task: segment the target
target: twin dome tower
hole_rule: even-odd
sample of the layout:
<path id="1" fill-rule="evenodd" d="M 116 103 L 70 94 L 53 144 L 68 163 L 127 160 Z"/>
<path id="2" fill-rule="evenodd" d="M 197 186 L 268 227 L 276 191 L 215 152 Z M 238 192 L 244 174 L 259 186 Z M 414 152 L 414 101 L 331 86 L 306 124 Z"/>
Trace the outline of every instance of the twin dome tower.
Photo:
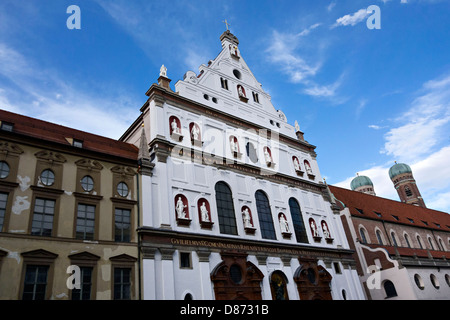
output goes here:
<path id="1" fill-rule="evenodd" d="M 419 191 L 412 173 L 412 171 L 409 165 L 402 163 L 397 163 L 390 168 L 389 173 L 390 178 L 394 185 L 402 202 L 426 208 L 426 206 Z M 359 175 L 351 181 L 351 188 L 352 190 L 372 195 L 376 195 L 375 193 L 373 184 L 370 178 L 366 176 L 361 176 Z"/>

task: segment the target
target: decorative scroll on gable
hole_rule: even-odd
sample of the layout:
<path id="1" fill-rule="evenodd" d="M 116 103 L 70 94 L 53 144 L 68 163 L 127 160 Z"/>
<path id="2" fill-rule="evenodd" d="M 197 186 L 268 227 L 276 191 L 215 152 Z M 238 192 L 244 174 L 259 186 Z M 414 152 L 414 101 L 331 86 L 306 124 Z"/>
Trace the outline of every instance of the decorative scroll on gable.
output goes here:
<path id="1" fill-rule="evenodd" d="M 103 168 L 103 167 L 99 162 L 95 160 L 85 159 L 81 159 L 75 162 L 75 164 L 79 167 L 86 168 L 84 169 L 91 170 L 102 170 Z"/>
<path id="2" fill-rule="evenodd" d="M 127 176 L 134 176 L 136 173 L 136 171 L 131 168 L 126 166 L 121 166 L 119 165 L 112 168 L 111 169 L 112 172 L 120 175 Z"/>
<path id="3" fill-rule="evenodd" d="M 66 158 L 62 155 L 59 153 L 51 151 L 45 150 L 43 150 L 36 153 L 35 154 L 36 158 L 48 161 L 52 163 L 55 162 L 59 163 L 63 163 L 67 162 Z"/>
<path id="4" fill-rule="evenodd" d="M 4 154 L 6 155 L 10 153 L 17 154 L 21 154 L 24 152 L 20 147 L 15 144 L 7 142 L 1 141 L 0 142 L 0 154 Z"/>

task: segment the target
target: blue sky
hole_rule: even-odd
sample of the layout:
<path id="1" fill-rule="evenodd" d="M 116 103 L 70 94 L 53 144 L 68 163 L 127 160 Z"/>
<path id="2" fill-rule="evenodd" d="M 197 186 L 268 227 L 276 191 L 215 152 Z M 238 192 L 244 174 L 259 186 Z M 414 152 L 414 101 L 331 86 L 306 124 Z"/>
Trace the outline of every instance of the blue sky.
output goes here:
<path id="1" fill-rule="evenodd" d="M 23 0 L 19 1 L 1 0 L 0 8 L 0 108 L 118 139 L 139 114 L 139 109 L 146 100 L 145 92 L 158 78 L 160 65 L 165 64 L 173 85 L 188 69 L 198 73 L 198 66 L 215 58 L 221 49 L 219 37 L 225 29 L 224 19 L 231 23 L 230 30 L 240 39 L 240 52 L 265 91 L 271 94 L 274 106 L 284 112 L 292 125 L 297 119 L 307 141 L 317 146 L 319 168 L 328 183 L 349 188 L 350 181 L 357 173 L 370 176 L 378 196 L 399 200 L 387 172 L 395 161 L 408 163 L 412 168 L 420 190 L 428 207 L 450 213 L 450 1 L 441 0 L 277 1 L 196 0 L 186 1 L 131 1 L 97 0 L 85 1 Z M 81 8 L 81 30 L 69 30 L 65 24 L 70 15 L 66 11 L 71 4 Z M 366 12 L 369 5 L 378 5 L 381 15 L 381 29 L 369 29 L 365 23 L 371 14 Z"/>

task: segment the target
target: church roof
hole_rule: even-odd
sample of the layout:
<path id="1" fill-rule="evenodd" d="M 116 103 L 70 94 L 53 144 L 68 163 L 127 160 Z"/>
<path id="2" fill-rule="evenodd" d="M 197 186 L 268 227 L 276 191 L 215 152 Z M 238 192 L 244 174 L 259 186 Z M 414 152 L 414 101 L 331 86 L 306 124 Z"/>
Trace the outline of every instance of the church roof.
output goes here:
<path id="1" fill-rule="evenodd" d="M 347 208 L 349 208 L 351 215 L 357 217 L 362 217 L 376 220 L 380 220 L 412 226 L 450 232 L 450 214 L 444 212 L 412 205 L 384 198 L 329 185 L 330 190 L 336 199 L 344 203 Z"/>
<path id="2" fill-rule="evenodd" d="M 72 139 L 82 141 L 82 149 L 127 159 L 128 160 L 137 160 L 138 148 L 131 144 L 78 130 L 41 120 L 21 115 L 3 110 L 0 110 L 0 122 L 5 122 L 13 124 L 13 129 L 12 134 L 18 134 L 27 137 L 34 138 L 69 147 L 73 145 L 69 142 Z M 1 132 L 6 134 L 6 132 Z"/>

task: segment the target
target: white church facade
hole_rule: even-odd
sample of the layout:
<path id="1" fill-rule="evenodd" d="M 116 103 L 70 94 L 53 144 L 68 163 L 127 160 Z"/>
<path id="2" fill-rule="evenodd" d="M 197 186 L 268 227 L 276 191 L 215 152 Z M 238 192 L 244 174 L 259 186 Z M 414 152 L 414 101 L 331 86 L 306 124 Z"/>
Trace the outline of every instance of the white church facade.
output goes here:
<path id="1" fill-rule="evenodd" d="M 140 179 L 138 187 L 141 219 L 138 230 L 142 262 L 141 266 L 143 298 L 151 300 L 170 299 L 218 300 L 223 299 L 287 299 L 291 300 L 322 299 L 365 299 L 339 213 L 339 209 L 332 204 L 328 187 L 322 182 L 314 146 L 305 141 L 297 123 L 293 126 L 287 122 L 286 116 L 272 105 L 270 95 L 264 91 L 241 56 L 238 39 L 227 30 L 221 35 L 222 50 L 217 57 L 206 65 L 201 65 L 197 74 L 189 70 L 172 91 L 166 68 L 162 67 L 158 83 L 151 86 L 147 93 L 148 99 L 141 109 L 141 114 L 120 140 L 139 146 Z"/>

